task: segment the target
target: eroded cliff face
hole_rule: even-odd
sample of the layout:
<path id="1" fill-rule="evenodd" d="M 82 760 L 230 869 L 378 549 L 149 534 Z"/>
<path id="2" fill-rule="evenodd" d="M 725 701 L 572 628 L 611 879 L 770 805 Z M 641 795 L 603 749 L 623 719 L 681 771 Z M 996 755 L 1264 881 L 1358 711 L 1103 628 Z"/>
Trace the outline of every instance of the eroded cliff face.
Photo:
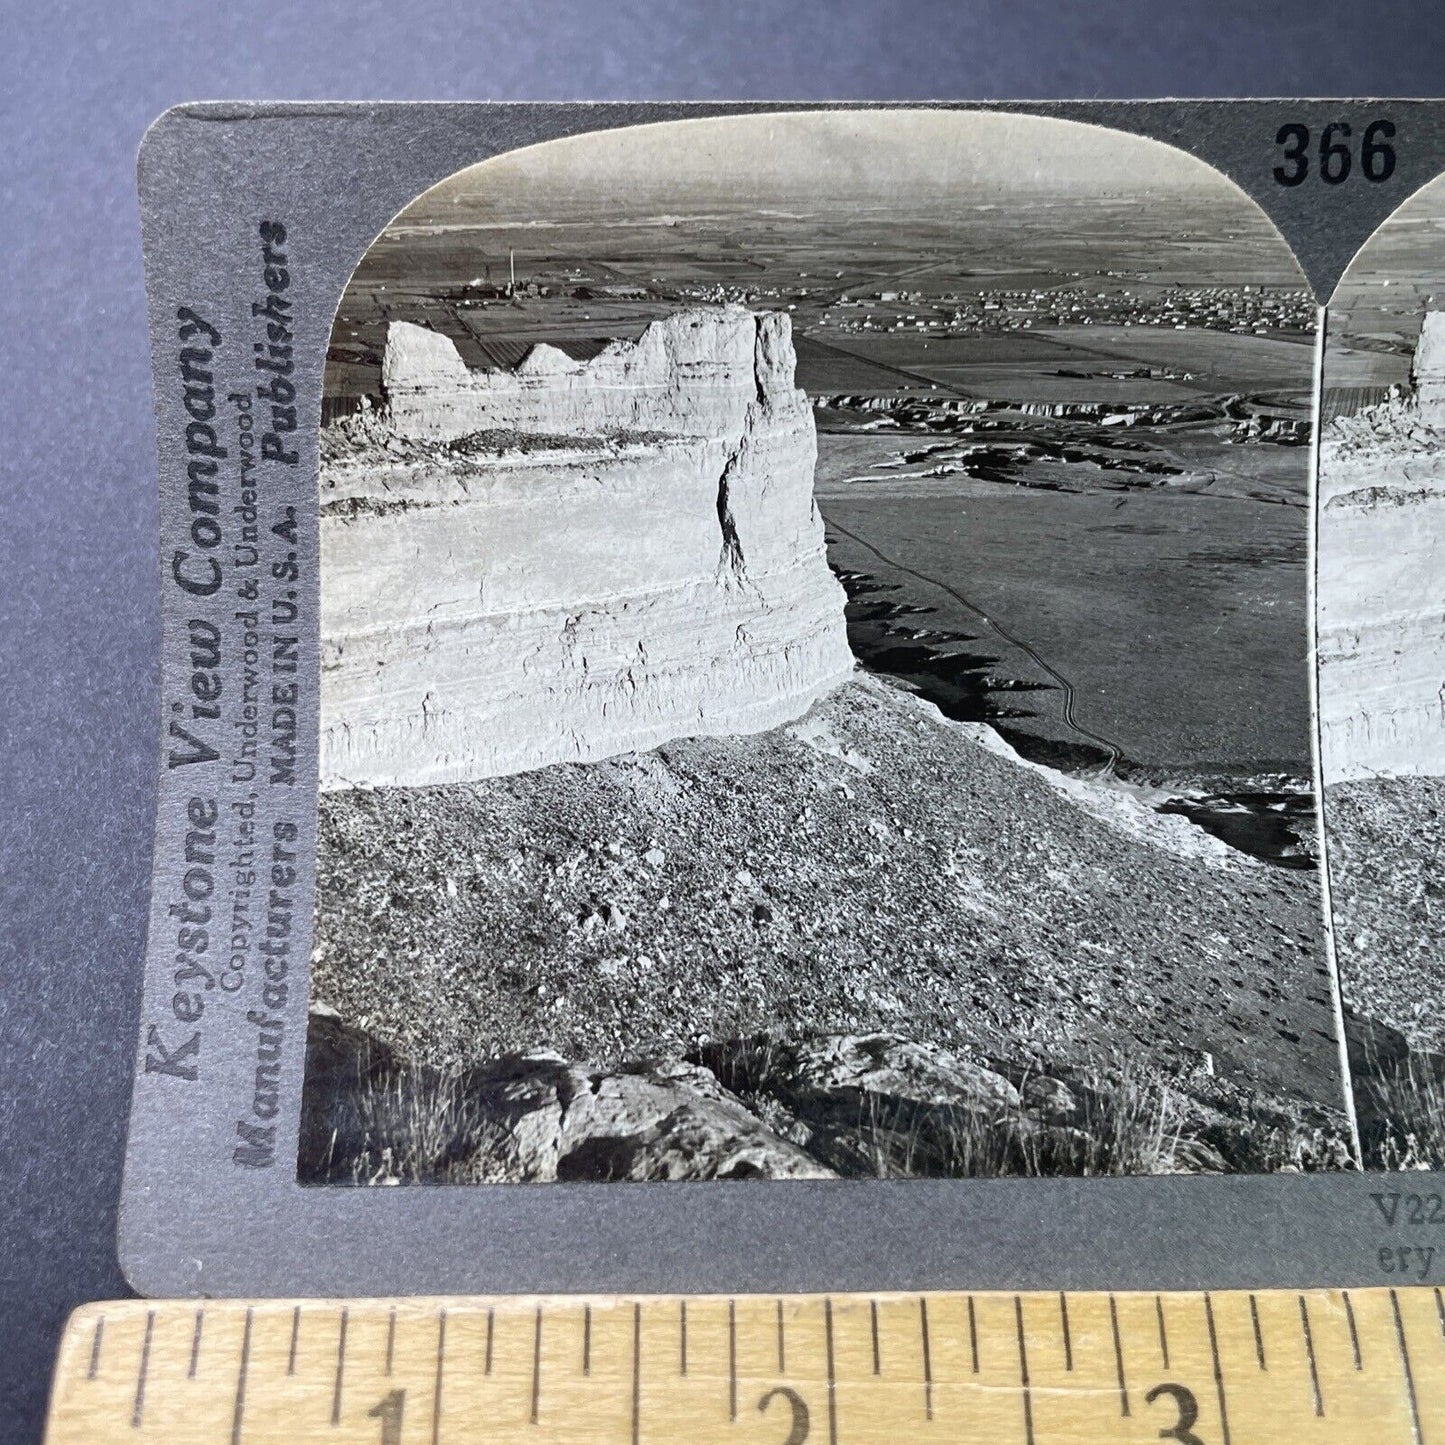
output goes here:
<path id="1" fill-rule="evenodd" d="M 1445 775 L 1445 314 L 1428 315 L 1415 357 L 1415 392 L 1332 422 L 1320 441 L 1318 597 L 1322 770 L 1325 783 L 1379 775 Z"/>
<path id="2" fill-rule="evenodd" d="M 843 623 L 844 595 L 826 566 L 822 527 L 811 496 L 816 443 L 807 397 L 792 384 L 794 360 L 788 318 L 729 308 L 688 311 L 651 325 L 637 343 L 615 343 L 588 364 L 538 346 L 514 372 L 469 371 L 447 339 L 402 322 L 390 329 L 383 370 L 388 402 L 383 415 L 349 419 L 322 438 L 322 785 L 427 784 L 498 776 L 561 761 L 590 761 L 688 736 L 757 732 L 794 718 L 853 669 Z"/>
<path id="3" fill-rule="evenodd" d="M 614 341 L 589 362 L 578 362 L 551 345 L 536 345 L 514 370 L 469 370 L 447 337 L 405 322 L 390 325 L 382 372 L 390 421 L 400 436 L 442 442 L 489 429 L 507 428 L 529 433 L 568 436 L 593 432 L 644 431 L 680 436 L 727 436 L 748 429 L 754 405 L 779 418 L 808 410 L 805 394 L 794 386 L 795 359 L 787 313 L 757 315 L 740 306 L 691 309 L 651 324 L 636 342 Z"/>

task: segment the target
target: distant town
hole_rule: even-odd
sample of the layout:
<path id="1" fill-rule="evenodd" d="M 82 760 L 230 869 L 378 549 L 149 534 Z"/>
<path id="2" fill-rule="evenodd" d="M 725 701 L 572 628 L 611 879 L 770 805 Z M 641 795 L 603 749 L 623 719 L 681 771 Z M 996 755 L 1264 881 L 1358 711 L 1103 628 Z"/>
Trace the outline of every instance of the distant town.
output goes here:
<path id="1" fill-rule="evenodd" d="M 843 294 L 827 304 L 815 324 L 846 333 L 902 331 L 936 332 L 942 335 L 998 333 L 1064 325 L 1109 325 L 1215 329 L 1240 334 L 1294 332 L 1308 334 L 1314 325 L 1315 303 L 1307 290 L 1246 287 L 1150 288 L 1142 294 L 1129 289 L 1099 290 L 1081 286 L 959 292 L 930 296 L 920 291 L 883 289 L 868 295 Z M 689 301 L 759 303 L 782 301 L 789 294 L 807 298 L 808 290 L 711 285 L 682 288 L 680 294 Z"/>
<path id="2" fill-rule="evenodd" d="M 656 277 L 653 284 L 517 281 L 515 276 L 500 284 L 479 277 L 452 295 L 453 304 L 466 307 L 518 300 L 566 298 L 577 301 L 636 301 L 655 299 L 708 304 L 735 304 L 809 310 L 810 324 L 844 333 L 923 332 L 946 336 L 1013 332 L 1042 327 L 1094 325 L 1202 328 L 1242 334 L 1313 333 L 1316 302 L 1306 288 L 1254 285 L 1197 287 L 1149 284 L 1138 290 L 1117 286 L 1097 290 L 1100 276 L 1073 275 L 1082 284 L 932 293 L 919 289 L 838 290 L 828 283 L 842 277 L 841 272 L 812 284 L 666 284 Z M 1105 281 L 1131 279 L 1105 271 Z M 810 280 L 807 272 L 799 272 L 799 283 Z"/>

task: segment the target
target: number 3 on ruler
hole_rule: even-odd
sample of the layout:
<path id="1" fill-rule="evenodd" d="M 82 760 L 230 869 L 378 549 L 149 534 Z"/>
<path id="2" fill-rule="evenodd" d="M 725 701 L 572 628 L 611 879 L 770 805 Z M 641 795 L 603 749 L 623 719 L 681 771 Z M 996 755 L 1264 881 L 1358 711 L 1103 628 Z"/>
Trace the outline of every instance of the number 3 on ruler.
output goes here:
<path id="1" fill-rule="evenodd" d="M 1390 142 L 1396 133 L 1396 126 L 1387 119 L 1377 119 L 1364 129 L 1360 149 L 1360 169 L 1367 180 L 1376 183 L 1384 182 L 1393 174 L 1397 157 Z M 1275 136 L 1276 144 L 1283 147 L 1282 162 L 1274 167 L 1273 174 L 1279 184 L 1288 187 L 1300 185 L 1307 179 L 1310 167 L 1308 151 L 1311 131 L 1300 122 L 1282 125 Z M 1348 142 L 1352 132 L 1348 122 L 1334 122 L 1325 126 L 1320 135 L 1318 173 L 1326 184 L 1337 185 L 1345 181 L 1351 173 L 1353 156 Z"/>
<path id="2" fill-rule="evenodd" d="M 1172 1383 L 1164 1383 L 1154 1387 L 1146 1396 L 1146 1403 L 1152 1404 L 1162 1396 L 1169 1396 L 1177 1408 L 1177 1418 L 1173 1426 L 1159 1430 L 1159 1439 L 1176 1441 L 1181 1445 L 1204 1445 L 1203 1441 L 1194 1433 L 1192 1428 L 1198 1421 L 1199 1409 L 1195 1396 L 1187 1387 Z"/>

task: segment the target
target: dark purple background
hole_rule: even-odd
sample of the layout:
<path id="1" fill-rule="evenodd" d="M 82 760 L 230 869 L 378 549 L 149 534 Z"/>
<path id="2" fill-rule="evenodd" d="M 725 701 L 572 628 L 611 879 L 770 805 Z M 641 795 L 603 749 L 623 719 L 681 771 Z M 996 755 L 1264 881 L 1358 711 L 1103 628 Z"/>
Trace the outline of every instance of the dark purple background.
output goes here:
<path id="1" fill-rule="evenodd" d="M 0 347 L 0 508 L 0 1292 L 0 1440 L 38 1439 L 55 1338 L 74 1303 L 125 1293 L 113 1247 L 146 903 L 156 747 L 158 599 L 151 407 L 132 161 L 144 127 L 169 104 L 188 99 L 1026 98 L 1271 95 L 1431 95 L 1445 93 L 1445 9 L 1430 3 L 1236 0 L 1125 3 L 1121 0 L 1000 0 L 797 3 L 435 3 L 346 4 L 10 3 L 0 9 Z"/>

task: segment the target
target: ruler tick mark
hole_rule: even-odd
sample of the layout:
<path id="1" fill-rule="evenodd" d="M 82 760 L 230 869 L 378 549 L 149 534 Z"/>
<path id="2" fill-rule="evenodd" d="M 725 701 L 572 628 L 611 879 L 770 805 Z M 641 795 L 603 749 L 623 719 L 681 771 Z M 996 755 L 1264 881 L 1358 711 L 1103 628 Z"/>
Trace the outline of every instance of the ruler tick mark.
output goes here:
<path id="1" fill-rule="evenodd" d="M 729 1419 L 735 1422 L 737 1418 L 737 1366 L 735 1301 L 730 1299 L 728 1303 L 728 1362 L 729 1384 Z"/>
<path id="2" fill-rule="evenodd" d="M 1422 1436 L 1418 1405 L 1411 1363 L 1406 1340 L 1403 1321 L 1396 1291 L 1392 1288 L 1389 1292 L 1394 1319 L 1398 1349 L 1402 1363 L 1411 1414 L 1414 1445 L 1422 1445 Z"/>
<path id="3" fill-rule="evenodd" d="M 687 1306 L 684 1299 L 680 1304 L 680 1375 L 687 1376 Z"/>
<path id="4" fill-rule="evenodd" d="M 104 1315 L 97 1319 L 93 1335 L 87 1376 L 87 1380 L 95 1380 L 98 1371 L 100 1360 L 105 1321 Z"/>
<path id="5" fill-rule="evenodd" d="M 495 1309 L 489 1307 L 487 1313 L 487 1326 L 485 1346 L 484 1369 L 484 1374 L 490 1376 L 492 1372 L 493 1362 L 493 1348 L 495 1317 Z"/>
<path id="6" fill-rule="evenodd" d="M 387 1377 L 391 1377 L 393 1372 L 395 1334 L 396 1330 L 396 1309 L 393 1305 L 389 1310 L 384 1372 Z"/>
<path id="7" fill-rule="evenodd" d="M 195 1380 L 195 1369 L 201 1361 L 201 1332 L 205 1327 L 205 1308 L 200 1308 L 195 1314 L 195 1334 L 191 1334 L 191 1363 L 186 1370 L 185 1377 L 189 1380 Z"/>
<path id="8" fill-rule="evenodd" d="M 1034 1445 L 1034 1430 L 1032 1409 L 1030 1377 L 1028 1364 L 1021 1298 L 1016 1293 L 1014 1297 L 1017 1339 L 1018 1343 L 1026 1445 Z M 1062 1304 L 1063 1298 L 1062 1291 L 1060 1297 Z M 1067 1313 L 1063 1316 L 1067 1322 Z"/>
<path id="9" fill-rule="evenodd" d="M 248 1306 L 245 1316 L 240 1360 L 233 1409 L 231 1437 L 231 1445 L 240 1445 L 244 1416 L 246 1390 L 253 1321 L 253 1309 Z"/>
<path id="10" fill-rule="evenodd" d="M 204 1308 L 198 1308 L 196 1312 L 191 1351 L 187 1375 L 187 1379 L 194 1379 L 197 1373 L 199 1353 L 201 1344 L 204 1319 Z"/>
<path id="11" fill-rule="evenodd" d="M 980 1368 L 978 1339 L 976 1321 L 974 1297 L 970 1294 L 967 1300 L 967 1306 L 972 1366 L 972 1373 L 978 1374 Z"/>
<path id="12" fill-rule="evenodd" d="M 1363 1367 L 1360 1343 L 1355 1316 L 1349 1293 L 1346 1289 L 1342 1294 L 1352 1346 L 1355 1371 L 1361 1371 Z"/>
<path id="13" fill-rule="evenodd" d="M 1252 1292 L 1249 1296 L 1249 1301 L 1258 1366 L 1261 1371 L 1267 1370 L 1265 1351 L 1256 1297 Z"/>
<path id="14" fill-rule="evenodd" d="M 1442 1299 L 1441 1288 L 1437 1287 L 1433 1290 L 1437 1313 L 1440 1323 L 1442 1339 L 1445 1339 L 1445 1299 Z"/>
<path id="15" fill-rule="evenodd" d="M 334 1427 L 340 1423 L 343 1392 L 344 1366 L 349 1312 L 348 1308 L 343 1308 L 340 1316 L 338 1342 L 332 1405 L 331 1423 Z"/>
<path id="16" fill-rule="evenodd" d="M 1324 1409 L 1317 1363 L 1306 1300 L 1301 1293 L 1298 1301 L 1303 1337 L 1309 1365 L 1315 1415 L 1321 1418 L 1324 1414 Z"/>
<path id="17" fill-rule="evenodd" d="M 870 1299 L 870 1317 L 873 1369 L 874 1376 L 881 1374 L 881 1360 L 878 1325 L 878 1308 L 876 1299 Z"/>
<path id="18" fill-rule="evenodd" d="M 440 1431 L 447 1317 L 447 1312 L 444 1308 L 438 1311 L 438 1336 L 432 1412 L 431 1445 L 438 1445 Z M 395 1312 L 393 1309 L 392 1315 L 393 1325 Z"/>
<path id="19" fill-rule="evenodd" d="M 1059 1300 L 1062 1335 L 1066 1371 L 1072 1372 L 1073 1368 L 1072 1339 L 1066 1292 L 1059 1291 Z"/>
<path id="20" fill-rule="evenodd" d="M 1162 1363 L 1164 1370 L 1170 1369 L 1170 1359 L 1165 1319 L 1160 1295 L 1156 1294 L 1155 1299 L 1156 1318 Z"/>
<path id="21" fill-rule="evenodd" d="M 139 1429 L 142 1425 L 144 1409 L 145 1395 L 155 1320 L 155 1310 L 147 1311 L 146 1324 L 139 1367 L 131 1421 L 132 1428 Z"/>
<path id="22" fill-rule="evenodd" d="M 591 1350 L 591 1330 L 592 1320 L 590 1303 L 584 1306 L 583 1366 L 584 1376 L 590 1376 Z"/>
<path id="23" fill-rule="evenodd" d="M 828 1397 L 829 1445 L 837 1445 L 836 1379 L 835 1368 L 832 1302 L 831 1297 L 824 1297 L 825 1333 Z"/>
<path id="24" fill-rule="evenodd" d="M 542 1307 L 538 1306 L 535 1313 L 533 1367 L 532 1372 L 530 1422 L 536 1424 L 539 1418 L 541 1357 L 543 1317 Z"/>
<path id="25" fill-rule="evenodd" d="M 632 1378 L 631 1423 L 631 1437 L 632 1445 L 638 1445 L 640 1434 L 640 1351 L 641 1329 L 641 1303 L 634 1303 L 633 1327 Z"/>
<path id="26" fill-rule="evenodd" d="M 293 1309 L 289 1351 L 287 1369 L 287 1376 L 294 1376 L 296 1364 L 300 1322 L 301 1318 L 301 1307 L 297 1304 Z"/>
<path id="27" fill-rule="evenodd" d="M 786 1357 L 784 1311 L 783 1303 L 780 1298 L 776 1303 L 778 1366 L 778 1371 L 781 1376 L 786 1373 Z"/>
<path id="28" fill-rule="evenodd" d="M 1221 1424 L 1222 1445 L 1231 1445 L 1231 1439 L 1227 1408 L 1224 1378 L 1219 1350 L 1211 1295 L 1207 1291 L 1204 1295 L 1205 1310 Z M 1256 1336 L 1258 1327 L 1256 1313 Z M 1252 1307 L 1254 1298 L 1251 1294 Z"/>
<path id="29" fill-rule="evenodd" d="M 1127 1388 L 1122 1343 L 1119 1326 L 1116 1299 L 1111 1292 L 1108 1297 L 1116 1367 L 1116 1371 L 1122 1416 L 1127 1417 L 1131 1415 L 1130 1401 Z"/>
<path id="30" fill-rule="evenodd" d="M 933 1384 L 927 1303 L 925 1298 L 919 1297 L 922 1360 L 924 1381 L 926 1417 L 930 1422 L 933 1418 Z"/>
<path id="31" fill-rule="evenodd" d="M 1345 1317 L 1350 1325 L 1350 1349 L 1354 1350 L 1355 1366 L 1359 1371 L 1364 1369 L 1364 1360 L 1360 1356 L 1360 1331 L 1355 1327 L 1354 1316 L 1354 1306 L 1350 1302 L 1350 1290 L 1344 1290 Z"/>

